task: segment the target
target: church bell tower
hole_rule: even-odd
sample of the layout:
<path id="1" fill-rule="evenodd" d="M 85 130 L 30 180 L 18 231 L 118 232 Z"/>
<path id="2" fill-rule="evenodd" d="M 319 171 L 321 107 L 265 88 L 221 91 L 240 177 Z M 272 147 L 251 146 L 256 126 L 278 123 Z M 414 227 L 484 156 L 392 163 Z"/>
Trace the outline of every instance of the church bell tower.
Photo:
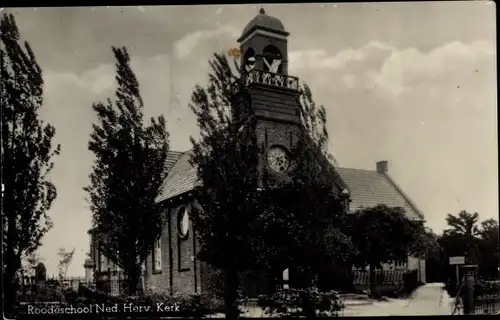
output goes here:
<path id="1" fill-rule="evenodd" d="M 241 36 L 238 40 L 241 54 L 241 63 L 245 70 L 244 78 L 251 103 L 251 115 L 255 120 L 255 128 L 258 141 L 261 146 L 260 169 L 265 173 L 263 181 L 264 188 L 269 177 L 279 180 L 285 179 L 293 166 L 292 150 L 296 145 L 302 132 L 300 113 L 300 95 L 298 78 L 288 75 L 288 57 L 287 38 L 289 34 L 280 20 L 265 13 L 264 9 L 261 8 L 258 14 L 246 25 Z"/>

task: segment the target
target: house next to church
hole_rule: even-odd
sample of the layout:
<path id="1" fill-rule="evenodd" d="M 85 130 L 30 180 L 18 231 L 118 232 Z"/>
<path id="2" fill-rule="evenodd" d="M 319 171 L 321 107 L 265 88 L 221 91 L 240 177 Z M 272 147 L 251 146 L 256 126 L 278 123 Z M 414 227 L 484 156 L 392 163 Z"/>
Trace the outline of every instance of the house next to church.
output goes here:
<path id="1" fill-rule="evenodd" d="M 251 99 L 251 109 L 256 122 L 256 134 L 262 147 L 259 165 L 269 168 L 269 172 L 277 177 L 288 169 L 290 162 L 288 155 L 302 132 L 299 111 L 299 83 L 298 78 L 288 75 L 288 62 L 287 41 L 289 34 L 280 20 L 266 14 L 262 8 L 258 15 L 247 24 L 238 40 L 242 54 L 241 59 L 248 72 L 246 81 Z M 156 242 L 153 250 L 145 263 L 143 283 L 148 291 L 160 291 L 172 294 L 210 294 L 213 282 L 213 273 L 208 266 L 195 258 L 197 251 L 196 231 L 190 223 L 190 211 L 195 201 L 195 190 L 202 187 L 197 178 L 197 168 L 190 164 L 191 151 L 181 152 L 170 151 L 167 158 L 168 174 L 155 200 L 164 205 L 167 220 L 160 237 Z M 369 207 L 381 204 L 403 207 L 410 219 L 424 222 L 424 216 L 388 174 L 388 161 L 378 161 L 375 170 L 366 170 L 347 168 L 334 168 L 337 178 L 333 187 L 337 195 L 345 197 L 347 209 L 352 212 L 362 207 Z M 115 266 L 100 254 L 91 235 L 91 261 L 86 261 L 89 266 L 99 273 Z M 425 261 L 409 256 L 407 260 L 391 265 L 385 265 L 384 268 L 397 268 L 418 270 L 418 279 L 425 283 Z"/>

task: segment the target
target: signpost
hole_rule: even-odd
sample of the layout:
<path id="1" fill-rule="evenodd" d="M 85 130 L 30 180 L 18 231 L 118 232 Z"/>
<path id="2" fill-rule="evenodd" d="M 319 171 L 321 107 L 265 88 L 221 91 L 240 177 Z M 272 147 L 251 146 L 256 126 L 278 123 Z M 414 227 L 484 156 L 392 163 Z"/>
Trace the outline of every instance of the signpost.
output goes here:
<path id="1" fill-rule="evenodd" d="M 465 257 L 463 256 L 456 256 L 452 257 L 449 257 L 449 264 L 451 265 L 455 265 L 456 271 L 456 278 L 457 288 L 458 290 L 460 285 L 459 272 L 459 265 L 464 265 L 465 263 Z"/>

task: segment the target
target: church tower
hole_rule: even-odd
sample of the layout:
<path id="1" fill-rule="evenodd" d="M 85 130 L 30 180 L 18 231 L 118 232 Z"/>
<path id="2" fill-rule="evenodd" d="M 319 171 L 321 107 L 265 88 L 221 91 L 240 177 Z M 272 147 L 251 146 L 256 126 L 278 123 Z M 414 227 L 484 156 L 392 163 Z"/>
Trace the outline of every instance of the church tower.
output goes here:
<path id="1" fill-rule="evenodd" d="M 251 114 L 255 120 L 257 138 L 262 150 L 259 166 L 265 174 L 264 185 L 269 177 L 279 180 L 285 178 L 293 164 L 291 157 L 291 150 L 295 147 L 302 132 L 300 114 L 300 101 L 299 82 L 298 78 L 288 75 L 288 57 L 287 38 L 289 34 L 280 20 L 265 13 L 264 9 L 260 9 L 260 13 L 248 23 L 244 29 L 242 35 L 238 40 L 240 45 L 241 63 L 245 69 L 245 82 L 248 90 Z"/>

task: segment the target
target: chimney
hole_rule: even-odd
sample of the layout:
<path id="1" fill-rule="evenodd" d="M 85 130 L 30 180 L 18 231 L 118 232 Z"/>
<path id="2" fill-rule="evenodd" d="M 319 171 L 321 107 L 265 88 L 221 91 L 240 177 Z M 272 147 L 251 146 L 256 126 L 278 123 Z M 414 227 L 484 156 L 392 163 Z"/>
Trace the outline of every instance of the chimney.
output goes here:
<path id="1" fill-rule="evenodd" d="M 384 174 L 388 172 L 388 161 L 384 160 L 382 161 L 378 161 L 376 164 L 376 168 L 378 173 L 382 173 Z"/>

